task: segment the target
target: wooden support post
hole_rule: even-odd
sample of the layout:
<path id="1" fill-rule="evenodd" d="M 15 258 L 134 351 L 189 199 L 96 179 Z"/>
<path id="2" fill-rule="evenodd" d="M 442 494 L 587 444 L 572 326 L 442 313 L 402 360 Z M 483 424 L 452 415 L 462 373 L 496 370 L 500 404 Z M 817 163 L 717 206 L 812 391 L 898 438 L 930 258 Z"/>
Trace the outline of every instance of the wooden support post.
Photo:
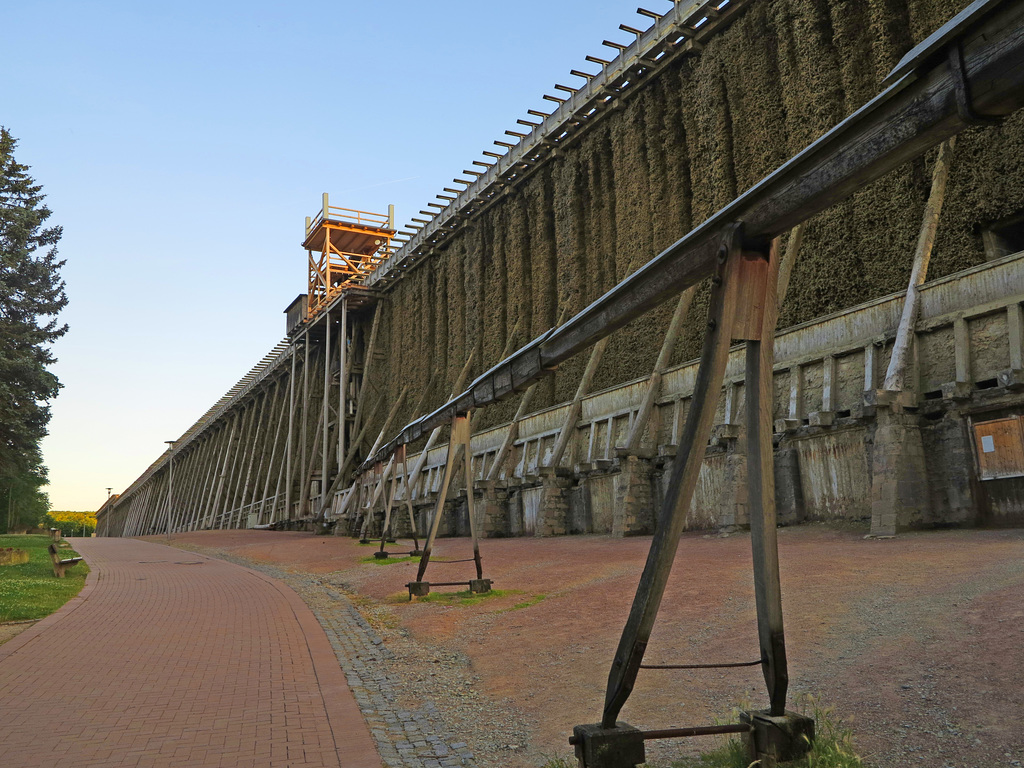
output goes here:
<path id="1" fill-rule="evenodd" d="M 412 479 L 409 472 L 406 446 L 403 444 L 400 448 L 400 459 L 402 463 L 402 468 L 404 481 L 405 503 L 410 522 L 411 532 L 414 544 L 414 552 L 419 553 L 420 548 L 418 542 L 416 521 L 412 502 L 413 488 Z"/>
<path id="2" fill-rule="evenodd" d="M 474 554 L 474 559 L 477 580 L 483 579 L 482 570 L 482 564 L 476 527 L 476 519 L 474 505 L 475 497 L 472 467 L 471 433 L 471 416 L 468 412 L 465 417 L 464 440 L 464 471 L 467 495 L 467 510 Z"/>
<path id="3" fill-rule="evenodd" d="M 527 388 L 522 397 L 515 415 L 504 436 L 494 461 L 488 473 L 487 480 L 497 480 L 504 464 L 507 460 L 514 442 L 518 439 L 520 422 L 528 412 L 538 386 L 536 382 Z"/>
<path id="4" fill-rule="evenodd" d="M 405 465 L 406 446 L 402 445 L 396 451 L 392 458 L 394 468 L 391 475 L 391 487 L 389 492 L 386 497 L 384 521 L 382 527 L 379 551 L 384 552 L 386 542 L 390 528 L 392 510 L 397 491 L 397 467 L 399 462 Z M 415 536 L 415 527 L 412 532 Z M 405 481 L 407 485 L 407 477 Z"/>
<path id="5" fill-rule="evenodd" d="M 291 353 L 291 370 L 289 380 L 289 409 L 288 430 L 286 448 L 285 475 L 285 518 L 290 515 L 293 487 L 291 481 L 293 470 L 294 452 L 293 448 L 295 432 L 295 412 L 296 406 L 295 402 L 297 355 L 297 345 L 292 344 Z"/>
<path id="6" fill-rule="evenodd" d="M 278 402 L 280 398 L 280 381 L 273 383 L 273 388 L 268 390 L 269 409 L 263 443 L 260 448 L 260 457 L 249 502 L 251 512 L 256 514 L 257 524 L 262 523 L 262 514 L 268 493 L 279 434 L 278 434 L 282 420 L 283 410 Z M 261 477 L 263 480 L 258 512 L 256 510 L 256 488 L 260 486 Z"/>
<path id="7" fill-rule="evenodd" d="M 251 503 L 254 492 L 254 482 L 253 473 L 256 457 L 259 452 L 261 438 L 265 434 L 264 425 L 264 419 L 267 415 L 266 410 L 267 402 L 270 397 L 270 390 L 263 390 L 251 447 L 249 453 L 249 460 L 241 495 L 239 499 L 239 518 L 238 525 L 241 526 L 242 515 L 246 514 L 245 509 Z"/>
<path id="8" fill-rule="evenodd" d="M 954 139 L 950 138 L 942 144 L 933 172 L 930 196 L 927 202 L 915 253 L 909 284 L 893 349 L 883 386 L 886 391 L 899 392 L 904 391 L 906 374 L 919 310 L 919 286 L 925 282 L 944 197 L 954 143 Z"/>
<path id="9" fill-rule="evenodd" d="M 195 509 L 190 520 L 189 530 L 198 530 L 203 524 L 216 482 L 216 472 L 226 430 L 221 427 L 214 429 L 206 441 L 207 446 L 204 461 L 206 467 L 205 476 L 198 490 Z"/>
<path id="10" fill-rule="evenodd" d="M 408 392 L 408 385 L 405 385 L 401 391 L 399 396 L 393 404 L 390 410 L 383 426 L 369 453 L 371 457 L 381 445 L 391 426 L 394 419 L 402 405 Z"/>
<path id="11" fill-rule="evenodd" d="M 189 470 L 190 482 L 185 501 L 178 516 L 177 525 L 177 530 L 191 530 L 194 510 L 198 507 L 198 499 L 205 477 L 205 458 L 208 447 L 208 441 L 202 440 L 200 445 L 190 447 L 191 464 Z"/>
<path id="12" fill-rule="evenodd" d="M 769 692 L 770 714 L 777 717 L 784 715 L 788 683 L 788 671 L 785 648 L 778 555 L 772 431 L 773 419 L 773 374 L 775 329 L 777 321 L 778 241 L 774 240 L 767 261 L 763 263 L 765 274 L 764 292 L 765 302 L 761 328 L 746 337 L 747 427 L 747 477 L 756 606 L 763 675 Z"/>
<path id="13" fill-rule="evenodd" d="M 515 415 L 507 430 L 487 476 L 488 481 L 497 480 L 515 442 L 518 438 L 520 422 L 528 412 L 538 387 L 540 383 L 536 382 L 529 386 L 523 394 Z M 518 322 L 506 342 L 506 347 L 502 359 L 507 358 L 510 353 L 511 341 L 518 326 Z M 567 310 L 563 309 L 556 323 L 556 327 L 564 321 Z"/>
<path id="14" fill-rule="evenodd" d="M 671 477 L 643 574 L 609 674 L 602 724 L 603 728 L 614 728 L 620 711 L 631 693 L 656 618 L 703 461 L 723 380 L 737 312 L 739 281 L 731 278 L 735 263 L 742 258 L 740 226 L 732 225 L 722 242 L 710 295 L 708 327 L 691 404 L 673 467 Z"/>
<path id="15" fill-rule="evenodd" d="M 244 408 L 236 417 L 236 423 L 238 427 L 236 436 L 230 447 L 231 455 L 224 476 L 224 491 L 223 502 L 215 509 L 212 524 L 218 528 L 224 528 L 226 519 L 229 512 L 235 485 L 236 468 L 241 454 L 244 448 L 244 440 L 249 421 L 249 408 Z"/>
<path id="16" fill-rule="evenodd" d="M 413 471 L 413 476 L 410 482 L 410 495 L 418 489 L 420 482 L 422 470 L 426 462 L 429 451 L 433 448 L 440 436 L 443 427 L 435 427 L 429 436 L 426 444 L 421 452 Z M 470 371 L 475 355 L 474 349 L 468 357 L 453 386 L 451 397 L 461 392 Z"/>
<path id="17" fill-rule="evenodd" d="M 341 318 L 339 342 L 339 387 L 338 410 L 339 429 L 338 434 L 337 461 L 339 465 L 339 470 L 346 454 L 347 409 L 348 383 L 348 346 L 347 297 L 343 296 L 341 303 Z"/>
<path id="18" fill-rule="evenodd" d="M 236 450 L 228 477 L 229 481 L 222 511 L 220 515 L 220 523 L 219 528 L 230 528 L 234 511 L 246 455 L 246 446 L 255 422 L 255 411 L 252 404 L 245 406 L 241 418 L 242 427 L 240 431 Z"/>
<path id="19" fill-rule="evenodd" d="M 427 567 L 429 563 L 432 546 L 437 534 L 444 506 L 447 500 L 450 485 L 459 456 L 460 451 L 469 449 L 469 421 L 468 416 L 457 416 L 452 420 L 451 434 L 449 442 L 447 459 L 433 517 L 418 568 L 416 582 L 422 582 Z"/>
<path id="20" fill-rule="evenodd" d="M 357 398 L 354 428 L 357 432 L 361 428 L 369 379 L 381 316 L 382 304 L 378 303 L 375 310 L 369 341 L 365 349 L 362 380 Z"/>
<path id="21" fill-rule="evenodd" d="M 579 420 L 582 408 L 582 401 L 588 393 L 604 352 L 610 340 L 610 336 L 606 336 L 597 342 L 594 346 L 573 400 L 569 406 L 569 410 L 559 432 L 547 466 L 553 468 L 558 468 Z"/>
<path id="22" fill-rule="evenodd" d="M 414 542 L 416 541 L 416 526 L 411 501 L 411 490 L 407 464 L 407 446 L 403 444 L 396 449 L 395 472 L 393 477 L 397 479 L 397 465 L 400 460 L 403 466 L 403 482 L 406 493 L 406 499 L 410 517 Z M 413 410 L 413 419 L 417 418 L 422 412 L 423 407 L 431 390 L 431 385 L 435 377 L 436 368 L 431 374 L 419 400 Z M 382 534 L 381 551 L 384 551 L 384 544 L 390 525 L 390 513 L 396 489 L 393 485 L 386 512 L 384 530 Z M 384 434 L 384 429 L 379 437 L 378 443 Z M 390 420 L 384 427 L 390 427 Z M 415 547 L 418 551 L 418 541 Z"/>
<path id="23" fill-rule="evenodd" d="M 643 399 L 626 441 L 625 447 L 628 452 L 633 453 L 638 449 L 661 389 L 662 378 L 669 363 L 680 333 L 683 321 L 688 313 L 696 291 L 696 284 L 683 291 L 679 298 L 676 308 L 665 336 L 654 368 L 648 382 Z"/>
<path id="24" fill-rule="evenodd" d="M 318 521 L 322 521 L 330 505 L 330 499 L 341 485 L 351 464 L 354 460 L 356 451 L 362 442 L 369 425 L 375 416 L 384 396 L 378 396 L 365 422 L 352 442 L 347 455 L 332 483 L 326 493 L 322 494 L 321 505 L 316 517 Z"/>
<path id="25" fill-rule="evenodd" d="M 199 469 L 202 473 L 195 490 L 193 508 L 186 524 L 186 530 L 197 530 L 205 503 L 208 498 L 208 491 L 211 474 L 214 468 L 216 449 L 220 434 L 204 437 L 202 449 L 201 462 Z"/>
<path id="26" fill-rule="evenodd" d="M 305 472 L 301 477 L 302 485 L 300 489 L 300 497 L 297 518 L 301 519 L 305 517 L 310 495 L 310 488 L 314 471 L 313 463 L 311 460 Z M 324 428 L 323 416 L 322 412 L 318 414 L 317 422 L 312 443 L 314 446 L 319 442 L 321 433 Z M 321 495 L 324 491 L 323 486 L 321 484 Z"/>
<path id="27" fill-rule="evenodd" d="M 302 373 L 302 391 L 300 435 L 299 493 L 298 515 L 301 516 L 308 494 L 308 486 L 301 483 L 308 477 L 309 457 L 308 430 L 309 426 L 310 400 L 309 394 L 310 376 L 311 341 L 307 330 L 305 335 L 304 358 Z M 292 518 L 292 510 L 288 509 L 288 519 Z"/>
<path id="28" fill-rule="evenodd" d="M 781 260 L 779 271 L 779 276 L 776 293 L 777 301 L 777 307 L 782 308 L 787 293 L 791 274 L 797 259 L 803 240 L 806 223 L 800 223 L 791 230 L 785 253 Z"/>
<path id="29" fill-rule="evenodd" d="M 379 466 L 375 468 L 375 473 L 379 474 L 380 476 L 376 483 L 373 493 L 370 498 L 360 532 L 360 539 L 365 540 L 369 530 L 369 526 L 373 516 L 373 511 L 377 504 L 387 484 L 389 478 L 392 474 L 395 464 L 395 459 L 393 454 L 381 473 Z M 387 501 L 388 511 L 390 510 L 391 500 Z"/>
<path id="30" fill-rule="evenodd" d="M 331 316 L 329 310 L 324 315 L 325 333 L 323 375 L 322 410 L 321 418 L 323 423 L 321 454 L 321 494 L 326 491 L 328 484 L 328 477 L 330 466 L 329 423 L 330 378 L 331 346 Z M 339 417 L 339 427 L 341 422 Z"/>
<path id="31" fill-rule="evenodd" d="M 178 473 L 180 490 L 176 495 L 171 526 L 171 530 L 176 531 L 181 529 L 184 516 L 189 508 L 196 475 L 195 469 L 196 457 L 196 451 L 192 450 L 179 457 L 179 462 L 182 466 Z"/>
<path id="32" fill-rule="evenodd" d="M 231 456 L 238 419 L 237 414 L 231 420 L 230 426 L 226 430 L 228 434 L 222 449 L 222 457 L 216 475 L 216 488 L 210 501 L 204 521 L 204 527 L 210 527 L 214 526 L 227 471 L 227 466 Z"/>

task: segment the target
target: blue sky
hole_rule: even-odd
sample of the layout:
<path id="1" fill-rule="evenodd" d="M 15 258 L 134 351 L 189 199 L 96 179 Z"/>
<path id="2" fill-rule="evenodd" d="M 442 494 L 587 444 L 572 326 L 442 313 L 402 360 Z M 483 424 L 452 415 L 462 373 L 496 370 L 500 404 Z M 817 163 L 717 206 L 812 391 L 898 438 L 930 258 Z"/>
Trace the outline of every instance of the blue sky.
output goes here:
<path id="1" fill-rule="evenodd" d="M 485 2 L 128 3 L 35 1 L 8 4 L 3 11 L 0 120 L 19 140 L 17 157 L 44 187 L 54 223 L 65 227 L 60 250 L 71 303 L 64 316 L 72 331 L 56 345 L 56 372 L 64 384 L 43 449 L 51 480 L 50 499 L 58 509 L 96 509 L 106 497 L 106 486 L 122 491 L 176 438 L 284 335 L 283 309 L 304 287 L 304 253 L 299 246 L 305 215 L 314 215 L 326 190 L 333 204 L 380 212 L 395 203 L 398 222 L 404 224 L 508 130 L 531 108 L 549 111 L 542 97 L 555 83 L 580 84 L 569 69 L 596 71 L 586 54 L 612 58 L 601 40 L 631 41 L 619 23 L 646 29 L 650 20 L 635 15 L 636 0 L 495 3 Z M 664 12 L 669 0 L 649 0 L 645 7 Z"/>

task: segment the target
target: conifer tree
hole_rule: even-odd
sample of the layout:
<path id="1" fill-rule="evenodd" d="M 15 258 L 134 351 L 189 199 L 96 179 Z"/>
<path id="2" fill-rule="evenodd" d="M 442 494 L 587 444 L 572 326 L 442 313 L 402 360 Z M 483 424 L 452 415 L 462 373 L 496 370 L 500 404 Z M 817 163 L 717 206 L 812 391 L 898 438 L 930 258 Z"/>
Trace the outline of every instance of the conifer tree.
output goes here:
<path id="1" fill-rule="evenodd" d="M 17 162 L 14 155 L 17 142 L 6 128 L 0 127 L 0 487 L 7 491 L 0 499 L 12 494 L 16 502 L 19 495 L 37 495 L 38 489 L 45 481 L 46 471 L 42 465 L 39 442 L 46 435 L 50 414 L 48 402 L 56 396 L 60 387 L 57 377 L 46 368 L 55 361 L 50 344 L 67 332 L 67 326 L 58 322 L 56 316 L 68 302 L 60 272 L 65 261 L 58 260 L 56 246 L 63 232 L 59 226 L 44 226 L 52 212 L 45 206 L 40 186 L 28 175 L 28 167 Z"/>

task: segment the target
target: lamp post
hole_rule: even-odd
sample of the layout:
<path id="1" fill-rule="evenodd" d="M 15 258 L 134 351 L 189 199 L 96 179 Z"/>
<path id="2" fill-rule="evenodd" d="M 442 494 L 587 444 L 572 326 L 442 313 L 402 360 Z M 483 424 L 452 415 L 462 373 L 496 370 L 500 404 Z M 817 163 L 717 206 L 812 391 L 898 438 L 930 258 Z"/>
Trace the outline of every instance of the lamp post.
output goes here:
<path id="1" fill-rule="evenodd" d="M 177 441 L 174 440 L 163 441 L 170 446 L 169 449 L 171 453 L 169 464 L 168 495 L 167 503 L 166 526 L 166 538 L 168 542 L 170 541 L 171 527 L 171 510 L 173 503 L 173 448 Z"/>
<path id="2" fill-rule="evenodd" d="M 112 487 L 106 487 L 107 495 L 107 500 L 104 506 L 106 510 L 104 514 L 104 518 L 107 523 L 105 527 L 105 533 L 109 531 L 109 516 L 111 513 L 109 506 L 109 502 L 111 495 L 112 491 Z M 98 528 L 98 524 L 96 533 L 99 535 Z"/>

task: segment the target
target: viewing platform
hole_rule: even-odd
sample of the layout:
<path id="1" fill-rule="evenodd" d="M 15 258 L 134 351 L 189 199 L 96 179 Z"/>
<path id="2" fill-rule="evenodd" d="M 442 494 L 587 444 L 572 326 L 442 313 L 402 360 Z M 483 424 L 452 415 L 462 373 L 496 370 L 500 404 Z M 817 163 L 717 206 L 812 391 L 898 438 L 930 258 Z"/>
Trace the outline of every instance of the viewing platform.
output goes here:
<path id="1" fill-rule="evenodd" d="M 361 284 L 392 251 L 392 239 L 396 233 L 394 225 L 394 206 L 390 206 L 387 214 L 373 213 L 329 205 L 328 193 L 323 193 L 322 208 L 314 218 L 306 217 L 303 246 L 308 252 L 308 282 L 307 303 L 308 317 L 312 317 L 324 307 L 344 288 Z"/>

